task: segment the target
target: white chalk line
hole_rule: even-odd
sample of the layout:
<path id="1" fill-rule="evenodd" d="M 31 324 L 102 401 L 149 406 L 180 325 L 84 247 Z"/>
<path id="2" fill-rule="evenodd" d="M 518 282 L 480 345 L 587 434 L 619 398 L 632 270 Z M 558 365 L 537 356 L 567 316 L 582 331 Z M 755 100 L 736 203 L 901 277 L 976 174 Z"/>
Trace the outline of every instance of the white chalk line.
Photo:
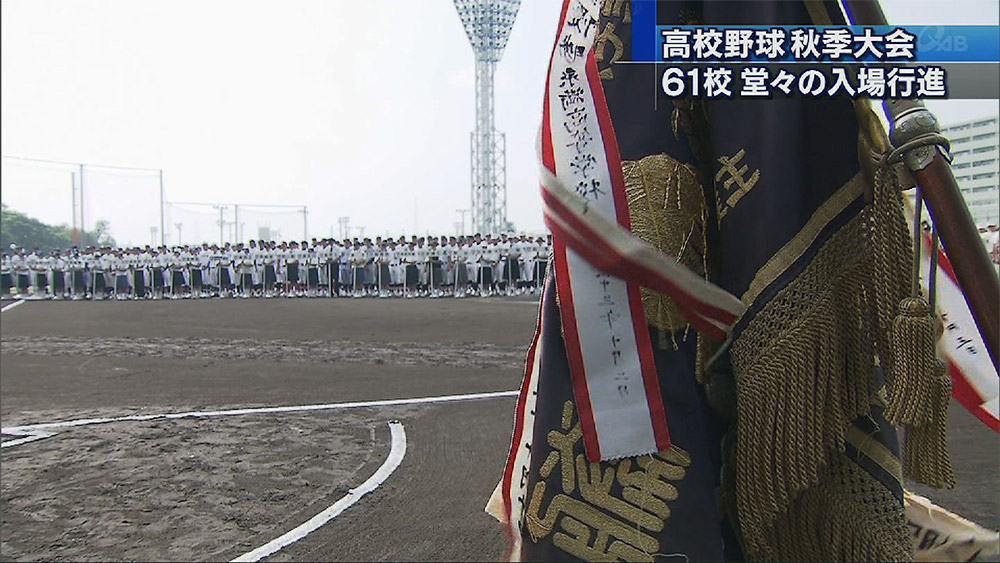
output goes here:
<path id="1" fill-rule="evenodd" d="M 0 428 L 1 433 L 24 437 L 3 442 L 0 447 L 6 448 L 53 436 L 57 433 L 46 430 L 119 422 L 129 422 L 189 418 L 201 418 L 255 414 L 298 412 L 401 405 L 454 402 L 516 396 L 520 391 L 509 391 L 491 392 L 425 397 L 308 405 L 174 413 L 83 419 Z M 329 507 L 306 522 L 272 541 L 232 561 L 258 561 L 299 540 L 331 520 L 383 483 L 402 461 L 406 449 L 405 432 L 401 423 L 392 420 L 389 424 L 392 437 L 392 444 L 389 455 L 384 463 L 370 478 Z"/>
<path id="2" fill-rule="evenodd" d="M 370 407 L 451 402 L 516 396 L 520 391 L 508 391 L 396 399 L 310 405 L 190 412 L 84 419 L 0 428 L 0 432 L 23 437 L 1 443 L 0 447 L 6 448 L 53 436 L 56 432 L 45 432 L 50 429 L 76 427 L 117 422 L 144 421 L 185 418 L 200 418 L 241 415 L 329 410 Z M 406 437 L 402 424 L 397 421 L 389 421 L 392 440 L 389 455 L 380 468 L 360 486 L 351 490 L 338 501 L 301 525 L 262 546 L 232 560 L 254 562 L 269 556 L 299 540 L 329 522 L 383 483 L 401 463 L 406 451 Z"/>
<path id="3" fill-rule="evenodd" d="M 356 408 L 451 402 L 516 396 L 520 391 L 505 391 L 424 397 L 307 405 L 253 408 L 209 411 L 192 411 L 186 412 L 83 419 L 46 423 L 23 425 L 0 428 L 1 433 L 16 435 L 36 434 L 38 430 L 46 430 L 121 422 L 129 422 L 191 418 L 201 418 L 243 415 L 334 410 Z"/>
<path id="4" fill-rule="evenodd" d="M 6 441 L 0 444 L 0 448 L 3 448 L 15 446 L 53 436 L 55 432 L 31 431 L 24 432 L 4 432 L 23 437 Z"/>
<path id="5" fill-rule="evenodd" d="M 401 463 L 406 453 L 406 435 L 402 424 L 396 420 L 388 423 L 391 434 L 391 446 L 389 454 L 385 461 L 374 474 L 358 487 L 349 491 L 345 496 L 309 520 L 275 539 L 232 560 L 232 562 L 255 562 L 269 556 L 299 540 L 331 521 L 367 494 L 373 491 L 385 481 Z"/>
<path id="6" fill-rule="evenodd" d="M 0 308 L 0 313 L 5 312 L 18 306 L 25 302 L 21 299 L 13 302 Z"/>

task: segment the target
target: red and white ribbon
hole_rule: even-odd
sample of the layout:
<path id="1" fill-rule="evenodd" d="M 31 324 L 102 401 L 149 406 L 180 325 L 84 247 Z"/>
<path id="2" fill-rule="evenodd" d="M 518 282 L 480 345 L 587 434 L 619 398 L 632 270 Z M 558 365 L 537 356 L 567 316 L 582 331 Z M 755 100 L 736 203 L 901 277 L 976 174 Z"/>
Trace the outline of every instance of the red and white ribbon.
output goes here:
<path id="1" fill-rule="evenodd" d="M 694 327 L 717 339 L 723 338 L 743 307 L 738 299 L 708 282 L 631 234 L 629 216 L 620 156 L 592 48 L 598 29 L 599 7 L 597 0 L 565 0 L 546 82 L 540 142 L 542 185 L 546 222 L 553 233 L 556 278 L 569 365 L 588 458 L 592 461 L 629 457 L 661 451 L 671 445 L 639 288 L 640 284 L 670 294 Z"/>
<path id="2" fill-rule="evenodd" d="M 539 310 L 535 333 L 527 355 L 525 373 L 516 406 L 511 443 L 503 474 L 484 510 L 506 526 L 509 546 L 511 550 L 509 560 L 518 561 L 522 542 L 519 527 L 526 506 L 528 474 L 530 469 L 531 459 L 531 446 L 536 408 L 539 369 L 542 343 L 541 338 L 542 324 L 550 321 L 544 318 L 545 302 L 545 293 L 544 288 L 539 305 Z M 551 271 L 547 271 L 543 288 L 547 287 Z"/>

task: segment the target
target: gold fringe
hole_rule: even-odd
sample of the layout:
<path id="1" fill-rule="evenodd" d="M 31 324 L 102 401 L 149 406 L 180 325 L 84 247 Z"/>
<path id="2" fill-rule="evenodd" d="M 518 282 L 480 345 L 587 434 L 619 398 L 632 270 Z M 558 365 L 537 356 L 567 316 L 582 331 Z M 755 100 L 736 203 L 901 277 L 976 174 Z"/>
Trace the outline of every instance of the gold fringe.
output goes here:
<path id="1" fill-rule="evenodd" d="M 779 522 L 800 494 L 819 483 L 823 468 L 829 465 L 832 457 L 844 451 L 845 430 L 852 420 L 869 411 L 869 400 L 874 390 L 874 343 L 868 318 L 866 282 L 871 278 L 871 251 L 864 241 L 865 218 L 862 213 L 833 235 L 799 276 L 787 285 L 751 320 L 731 349 L 731 357 L 737 390 L 737 499 L 739 525 L 744 535 L 746 554 L 752 559 L 774 559 L 775 542 L 784 535 L 798 533 Z"/>
<path id="2" fill-rule="evenodd" d="M 897 372 L 893 366 L 895 359 L 891 342 L 892 327 L 899 305 L 904 298 L 909 297 L 912 283 L 911 276 L 913 269 L 913 242 L 904 213 L 897 168 L 882 168 L 877 172 L 874 189 L 874 203 L 868 207 L 869 217 L 868 232 L 871 242 L 873 272 L 872 285 L 871 315 L 875 323 L 875 342 L 879 360 L 886 378 L 887 387 L 891 390 L 894 382 L 893 375 Z"/>
<path id="3" fill-rule="evenodd" d="M 952 382 L 943 363 L 936 359 L 935 344 L 942 330 L 940 323 L 923 300 L 908 297 L 912 283 L 913 261 L 913 244 L 906 221 L 902 213 L 901 179 L 897 168 L 883 168 L 878 171 L 875 183 L 875 199 L 870 208 L 872 212 L 871 232 L 875 271 L 874 316 L 879 320 L 875 338 L 879 359 L 886 375 L 888 402 L 886 416 L 891 423 L 905 425 L 903 456 L 903 473 L 915 481 L 938 487 L 953 487 L 955 480 L 947 444 L 947 414 Z M 889 303 L 900 303 L 898 318 L 890 319 Z"/>
<path id="4" fill-rule="evenodd" d="M 770 537 L 769 548 L 760 554 L 761 559 L 776 561 L 910 561 L 913 557 L 912 544 L 906 532 L 904 512 L 901 504 L 883 485 L 845 456 L 839 455 L 834 457 L 818 485 L 807 490 L 794 502 L 790 510 L 779 516 L 774 529 L 782 531 Z"/>
<path id="5" fill-rule="evenodd" d="M 875 182 L 881 164 L 881 156 L 893 148 L 879 119 L 871 107 L 871 101 L 866 99 L 855 99 L 854 107 L 859 126 L 858 154 L 865 186 L 865 202 L 871 204 L 874 199 Z"/>
<path id="6" fill-rule="evenodd" d="M 833 493 L 823 481 L 825 473 L 843 453 L 846 430 L 853 419 L 868 413 L 874 396 L 875 370 L 880 364 L 890 381 L 895 358 L 890 334 L 897 306 L 910 292 L 912 264 L 912 243 L 905 218 L 895 169 L 881 169 L 874 182 L 873 202 L 825 242 L 807 267 L 762 308 L 733 344 L 730 356 L 737 394 L 736 499 L 738 523 L 749 559 L 905 559 L 894 536 L 864 533 L 854 528 L 874 513 L 901 511 L 899 503 L 890 495 L 875 505 L 857 506 L 844 499 L 842 509 L 815 509 L 815 519 L 830 514 L 825 540 L 809 547 L 793 547 L 802 540 L 803 526 L 820 525 L 802 513 L 823 503 L 823 496 Z M 709 380 L 709 397 L 715 406 L 725 402 L 725 393 L 712 392 L 713 381 Z M 887 531 L 906 534 L 901 522 L 898 529 L 886 524 Z"/>
<path id="7" fill-rule="evenodd" d="M 903 424 L 921 426 L 931 422 L 934 402 L 933 392 L 937 361 L 935 353 L 935 318 L 931 315 L 928 303 L 920 297 L 908 297 L 901 301 L 898 315 L 893 322 L 891 339 L 894 361 L 891 367 L 892 372 L 890 378 L 893 382 L 888 395 L 889 408 L 886 412 L 886 418 L 895 425 Z"/>
<path id="8" fill-rule="evenodd" d="M 926 424 L 909 426 L 906 431 L 904 443 L 903 469 L 912 480 L 938 488 L 946 487 L 951 489 L 956 484 L 947 441 L 947 421 L 952 382 L 944 362 L 936 359 L 931 391 L 927 394 L 932 403 L 928 410 L 932 415 Z"/>
<path id="9" fill-rule="evenodd" d="M 699 374 L 715 411 L 735 415 L 736 428 L 728 437 L 733 446 L 723 472 L 723 501 L 735 516 L 747 557 L 756 560 L 904 560 L 912 557 L 900 503 L 877 481 L 843 456 L 845 432 L 852 420 L 869 412 L 876 366 L 887 378 L 884 399 L 890 422 L 906 425 L 903 467 L 910 478 L 936 487 L 955 485 L 948 448 L 946 430 L 951 382 L 944 365 L 933 355 L 941 327 L 923 300 L 910 297 L 913 247 L 900 190 L 903 179 L 898 168 L 863 168 L 871 177 L 870 206 L 831 237 L 798 277 L 781 290 L 748 324 L 730 351 L 733 382 L 728 386 L 715 373 Z M 868 152 L 882 144 L 879 139 L 867 139 Z M 857 483 L 870 480 L 866 499 Z M 726 404 L 735 403 L 735 413 Z"/>

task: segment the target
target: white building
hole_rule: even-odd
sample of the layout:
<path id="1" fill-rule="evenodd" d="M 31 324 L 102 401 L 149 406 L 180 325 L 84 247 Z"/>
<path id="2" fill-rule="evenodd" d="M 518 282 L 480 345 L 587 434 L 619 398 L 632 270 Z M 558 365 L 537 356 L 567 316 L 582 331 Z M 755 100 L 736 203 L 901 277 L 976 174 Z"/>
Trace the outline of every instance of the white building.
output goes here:
<path id="1" fill-rule="evenodd" d="M 997 116 L 953 124 L 942 128 L 942 133 L 951 140 L 951 151 L 954 158 L 952 165 L 953 172 L 977 227 L 1000 224 L 1000 149 L 998 143 L 998 134 L 1000 123 Z"/>

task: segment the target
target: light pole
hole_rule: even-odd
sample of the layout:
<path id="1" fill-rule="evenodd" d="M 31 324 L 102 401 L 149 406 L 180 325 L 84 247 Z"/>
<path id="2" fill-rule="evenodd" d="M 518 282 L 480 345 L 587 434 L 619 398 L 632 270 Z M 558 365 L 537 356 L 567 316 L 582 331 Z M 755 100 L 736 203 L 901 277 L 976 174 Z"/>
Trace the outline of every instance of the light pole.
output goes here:
<path id="1" fill-rule="evenodd" d="M 85 187 L 84 164 L 79 164 L 80 184 L 80 227 L 85 239 L 86 231 L 86 227 L 84 209 L 85 211 L 85 200 L 84 191 Z"/>
<path id="2" fill-rule="evenodd" d="M 71 188 L 72 202 L 73 224 L 73 242 L 74 246 L 79 245 L 79 238 L 77 226 L 77 210 L 76 187 L 76 174 L 75 171 L 71 173 Z"/>
<path id="3" fill-rule="evenodd" d="M 225 205 L 213 205 L 213 208 L 219 210 L 219 217 L 218 221 L 219 227 L 220 243 L 219 241 L 220 246 L 224 246 L 225 242 L 224 238 L 224 228 L 226 223 L 224 219 L 224 211 L 229 207 Z"/>
<path id="4" fill-rule="evenodd" d="M 462 235 L 466 234 L 465 233 L 465 215 L 471 210 L 467 209 L 459 209 L 455 211 L 460 214 L 461 218 L 461 231 L 457 234 Z"/>
<path id="5" fill-rule="evenodd" d="M 74 240 L 76 245 L 81 242 L 86 244 L 86 196 L 85 167 L 95 169 L 126 170 L 144 172 L 156 172 L 159 176 L 160 198 L 160 228 L 161 244 L 165 244 L 163 239 L 165 235 L 164 214 L 164 206 L 163 169 L 158 169 L 87 163 L 74 162 L 49 159 L 32 158 L 10 155 L 0 155 L 0 158 L 28 162 L 51 164 L 71 167 L 75 170 L 71 174 L 73 205 Z M 76 195 L 75 180 L 77 173 L 79 177 L 79 196 Z M 77 223 L 77 208 L 79 213 L 79 223 Z"/>
<path id="6" fill-rule="evenodd" d="M 163 180 L 163 171 L 161 168 L 158 172 L 159 184 L 160 206 L 160 223 L 161 241 L 161 245 L 165 245 L 164 237 L 165 237 L 164 229 L 165 211 L 164 187 Z"/>
<path id="7" fill-rule="evenodd" d="M 505 133 L 496 131 L 494 117 L 494 76 L 496 65 L 501 58 L 520 5 L 520 0 L 454 0 L 455 6 L 475 55 L 476 107 L 476 128 L 471 134 L 470 152 L 471 158 L 471 212 L 473 229 L 484 234 L 495 234 L 506 225 Z"/>
<path id="8" fill-rule="evenodd" d="M 350 238 L 350 216 L 342 216 L 338 218 L 340 240 Z"/>

